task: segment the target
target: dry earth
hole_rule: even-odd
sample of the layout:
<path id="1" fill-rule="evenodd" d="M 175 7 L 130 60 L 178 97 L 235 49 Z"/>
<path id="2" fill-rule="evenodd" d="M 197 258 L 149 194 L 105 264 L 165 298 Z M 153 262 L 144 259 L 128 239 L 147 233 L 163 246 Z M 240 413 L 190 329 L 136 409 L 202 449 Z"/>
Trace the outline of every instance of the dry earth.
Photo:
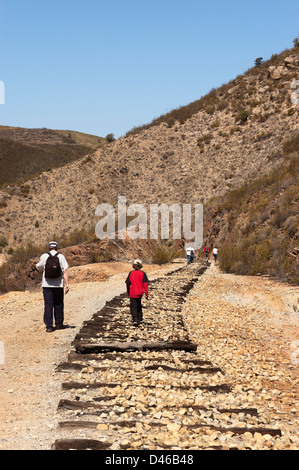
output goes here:
<path id="1" fill-rule="evenodd" d="M 299 449 L 299 427 L 298 410 L 299 396 L 298 392 L 299 344 L 299 287 L 294 287 L 279 283 L 266 277 L 240 276 L 220 273 L 218 267 L 213 264 L 193 289 L 185 307 L 184 316 L 190 326 L 190 335 L 196 343 L 203 359 L 212 360 L 214 365 L 221 367 L 225 372 L 226 379 L 243 397 L 243 404 L 256 407 L 267 420 L 282 430 L 283 436 L 277 443 L 273 440 L 257 442 L 250 436 L 244 437 L 249 447 L 261 449 L 272 448 L 281 450 L 292 449 Z"/>
<path id="2" fill-rule="evenodd" d="M 12 186 L 0 189 L 0 235 L 6 238 L 11 248 L 29 243 L 42 244 L 47 242 L 49 238 L 56 239 L 58 233 L 63 238 L 74 232 L 84 229 L 93 231 L 98 218 L 95 214 L 97 206 L 106 202 L 117 208 L 118 196 L 126 196 L 128 205 L 137 203 L 145 205 L 166 203 L 197 204 L 225 194 L 231 189 L 239 187 L 269 173 L 283 161 L 283 143 L 298 133 L 298 106 L 291 103 L 292 84 L 298 77 L 299 60 L 296 47 L 291 51 L 287 51 L 277 58 L 278 75 L 269 74 L 268 66 L 256 67 L 212 93 L 203 108 L 182 124 L 178 121 L 171 124 L 166 122 L 120 139 L 99 149 L 89 156 L 50 172 L 46 171 L 26 183 L 25 187 Z M 241 111 L 246 114 L 251 113 L 242 125 L 237 117 Z"/>
<path id="3" fill-rule="evenodd" d="M 60 378 L 55 373 L 55 368 L 68 354 L 71 342 L 85 320 L 89 320 L 92 315 L 103 307 L 106 301 L 125 291 L 125 280 L 131 266 L 126 263 L 106 263 L 99 265 L 83 266 L 69 269 L 71 291 L 65 298 L 65 322 L 70 328 L 47 335 L 43 322 L 43 305 L 42 292 L 11 292 L 0 297 L 0 341 L 4 346 L 4 365 L 0 363 L 0 450 L 48 450 L 53 442 L 53 430 L 57 425 L 56 420 L 57 398 L 60 391 Z M 144 265 L 147 272 L 151 280 L 177 268 L 177 263 L 162 267 Z"/>
<path id="4" fill-rule="evenodd" d="M 183 310 L 184 317 L 192 338 L 199 345 L 198 350 L 201 356 L 224 368 L 228 378 L 252 406 L 264 407 L 269 416 L 269 420 L 275 421 L 283 430 L 283 438 L 280 442 L 281 448 L 299 448 L 298 397 L 298 384 L 299 346 L 292 348 L 292 344 L 299 339 L 299 288 L 280 284 L 269 279 L 237 276 L 220 273 L 218 267 L 212 264 L 210 268 L 200 279 L 190 294 Z M 70 349 L 70 344 L 83 321 L 87 320 L 109 300 L 124 291 L 124 282 L 128 269 L 128 264 L 111 263 L 70 269 L 72 288 L 66 299 L 66 323 L 72 327 L 50 335 L 45 333 L 42 317 L 43 306 L 41 292 L 10 293 L 0 297 L 0 338 L 5 348 L 5 363 L 0 368 L 0 449 L 27 450 L 45 450 L 50 448 L 55 439 L 58 420 L 56 413 L 59 395 L 61 391 L 61 377 L 55 371 L 56 366 L 65 359 Z M 162 267 L 144 266 L 152 279 L 177 268 L 178 263 Z M 271 447 L 271 441 L 265 441 L 265 446 Z"/>

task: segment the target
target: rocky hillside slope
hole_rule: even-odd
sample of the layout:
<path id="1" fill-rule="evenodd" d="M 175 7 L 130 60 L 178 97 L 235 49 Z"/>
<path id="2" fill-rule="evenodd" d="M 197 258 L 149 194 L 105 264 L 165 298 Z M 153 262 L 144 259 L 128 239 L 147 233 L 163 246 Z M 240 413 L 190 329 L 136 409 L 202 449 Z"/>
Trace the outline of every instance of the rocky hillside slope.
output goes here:
<path id="1" fill-rule="evenodd" d="M 206 207 L 205 232 L 207 243 L 211 246 L 219 246 L 220 254 L 220 267 L 227 272 L 252 275 L 265 274 L 299 285 L 299 131 L 290 140 L 285 142 L 283 149 L 283 159 L 280 165 L 267 175 L 256 179 L 256 180 L 228 193 L 223 197 L 213 198 Z"/>
<path id="2" fill-rule="evenodd" d="M 100 203 L 116 204 L 119 195 L 126 196 L 129 205 L 133 202 L 145 204 L 156 203 L 194 203 L 207 202 L 213 197 L 226 194 L 230 190 L 268 174 L 282 163 L 284 142 L 290 139 L 298 127 L 298 105 L 291 103 L 292 84 L 299 76 L 298 47 L 284 52 L 207 95 L 201 100 L 168 115 L 151 125 L 133 132 L 115 142 L 101 148 L 88 157 L 68 164 L 61 168 L 46 172 L 26 183 L 26 189 L 16 186 L 0 191 L 0 238 L 5 239 L 7 246 L 12 248 L 29 243 L 44 243 L 50 238 L 63 239 L 83 229 L 92 232 L 97 221 L 95 210 Z"/>
<path id="3" fill-rule="evenodd" d="M 95 136 L 73 131 L 54 130 L 48 129 L 29 129 L 4 126 L 0 126 L 0 162 L 1 166 L 0 181 L 0 187 L 9 184 L 24 183 L 24 181 L 38 175 L 42 172 L 57 168 L 82 157 L 92 152 L 105 142 L 105 139 Z"/>

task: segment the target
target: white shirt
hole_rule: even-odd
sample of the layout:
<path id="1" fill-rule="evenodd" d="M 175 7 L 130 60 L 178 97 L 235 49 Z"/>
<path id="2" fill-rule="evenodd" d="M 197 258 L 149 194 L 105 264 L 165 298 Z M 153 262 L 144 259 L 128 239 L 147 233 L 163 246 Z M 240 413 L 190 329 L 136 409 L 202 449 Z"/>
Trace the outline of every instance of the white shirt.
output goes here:
<path id="1" fill-rule="evenodd" d="M 218 254 L 218 249 L 216 248 L 213 249 L 213 254 Z"/>
<path id="2" fill-rule="evenodd" d="M 45 268 L 46 262 L 50 254 L 46 253 L 41 256 L 39 263 L 35 266 L 40 272 L 43 268 L 43 272 L 42 287 L 62 288 L 64 287 L 64 283 L 63 274 L 60 278 L 56 279 L 46 279 L 45 276 Z M 69 267 L 65 257 L 61 254 L 59 252 L 58 257 L 62 271 L 62 272 L 66 271 Z M 57 250 L 51 250 L 50 252 L 53 256 L 57 254 Z"/>
<path id="3" fill-rule="evenodd" d="M 193 250 L 193 248 L 192 247 L 188 247 L 186 251 L 187 255 L 191 255 L 191 254 Z"/>

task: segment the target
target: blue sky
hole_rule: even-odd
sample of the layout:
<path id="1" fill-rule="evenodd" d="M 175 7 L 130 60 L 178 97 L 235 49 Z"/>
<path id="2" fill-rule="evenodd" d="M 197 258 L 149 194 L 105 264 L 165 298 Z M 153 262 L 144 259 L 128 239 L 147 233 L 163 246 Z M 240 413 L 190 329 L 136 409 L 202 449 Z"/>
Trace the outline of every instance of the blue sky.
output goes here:
<path id="1" fill-rule="evenodd" d="M 253 66 L 255 59 L 260 56 L 269 59 L 271 55 L 292 47 L 292 41 L 299 33 L 299 0 L 253 0 L 246 2 L 234 0 L 208 2 L 197 0 L 0 0 L 0 80 L 5 83 L 5 105 L 0 105 L 0 124 L 13 126 L 76 130 L 102 136 L 112 133 L 118 138 L 134 127 L 151 122 L 154 118 L 170 110 L 198 99 L 215 87 L 222 85 Z"/>

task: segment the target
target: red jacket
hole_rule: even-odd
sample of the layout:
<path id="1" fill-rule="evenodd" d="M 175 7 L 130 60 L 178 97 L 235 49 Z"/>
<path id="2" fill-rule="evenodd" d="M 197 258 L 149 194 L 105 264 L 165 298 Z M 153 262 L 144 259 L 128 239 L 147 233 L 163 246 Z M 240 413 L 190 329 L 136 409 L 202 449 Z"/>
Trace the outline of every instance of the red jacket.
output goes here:
<path id="1" fill-rule="evenodd" d="M 127 291 L 130 298 L 137 298 L 142 297 L 144 293 L 148 296 L 148 278 L 145 272 L 144 272 L 140 270 L 135 270 L 130 272 L 128 276 L 126 281 L 127 287 Z"/>

